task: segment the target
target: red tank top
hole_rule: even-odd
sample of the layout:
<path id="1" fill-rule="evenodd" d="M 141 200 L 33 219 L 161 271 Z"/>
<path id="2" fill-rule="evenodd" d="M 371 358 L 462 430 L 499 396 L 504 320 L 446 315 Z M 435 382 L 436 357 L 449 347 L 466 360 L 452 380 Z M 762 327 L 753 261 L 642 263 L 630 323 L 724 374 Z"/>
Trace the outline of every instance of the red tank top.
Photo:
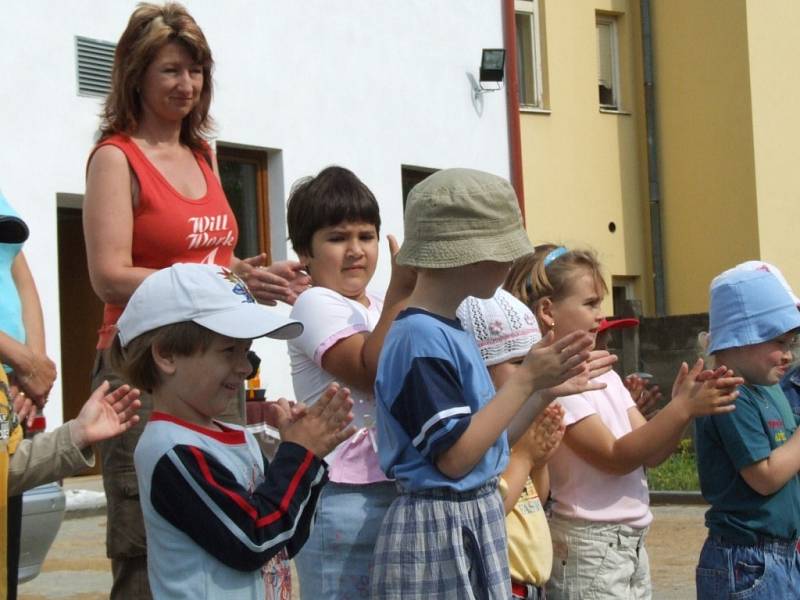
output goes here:
<path id="1" fill-rule="evenodd" d="M 132 260 L 134 266 L 161 270 L 176 263 L 209 263 L 230 266 L 238 236 L 238 226 L 220 183 L 205 157 L 195 150 L 195 157 L 206 182 L 206 194 L 198 199 L 190 199 L 177 192 L 130 137 L 118 133 L 102 141 L 93 149 L 91 157 L 99 147 L 113 145 L 123 151 L 138 181 L 139 187 L 138 205 L 133 214 Z M 98 349 L 108 348 L 116 331 L 115 325 L 124 307 L 106 304 L 104 310 L 104 321 L 99 333 Z"/>

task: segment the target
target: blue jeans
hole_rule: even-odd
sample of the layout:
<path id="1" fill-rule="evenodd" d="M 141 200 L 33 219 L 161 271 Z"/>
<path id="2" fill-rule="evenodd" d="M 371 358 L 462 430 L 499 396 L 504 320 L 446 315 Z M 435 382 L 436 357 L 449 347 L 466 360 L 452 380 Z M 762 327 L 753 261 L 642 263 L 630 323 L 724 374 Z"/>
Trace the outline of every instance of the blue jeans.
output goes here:
<path id="1" fill-rule="evenodd" d="M 748 546 L 734 544 L 716 537 L 709 536 L 706 541 L 701 552 L 696 574 L 697 600 L 733 599 L 742 600 L 754 598 L 763 599 L 777 599 L 800 598 L 800 556 L 794 541 L 765 540 L 758 545 Z"/>
<path id="2" fill-rule="evenodd" d="M 300 588 L 300 597 L 304 600 L 368 600 L 370 593 L 370 570 L 376 539 L 385 514 L 397 494 L 395 482 L 385 482 L 362 485 L 351 485 L 329 482 L 323 488 L 316 508 L 316 520 L 309 538 L 295 559 Z"/>

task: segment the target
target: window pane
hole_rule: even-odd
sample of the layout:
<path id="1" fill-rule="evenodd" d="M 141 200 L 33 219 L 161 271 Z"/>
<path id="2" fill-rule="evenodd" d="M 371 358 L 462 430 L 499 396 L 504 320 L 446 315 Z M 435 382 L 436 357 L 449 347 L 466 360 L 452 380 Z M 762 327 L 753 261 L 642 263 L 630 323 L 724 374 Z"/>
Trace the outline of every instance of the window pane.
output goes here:
<path id="1" fill-rule="evenodd" d="M 516 13 L 517 66 L 519 86 L 519 101 L 521 105 L 536 105 L 534 66 L 533 41 L 533 15 L 529 13 Z"/>
<path id="2" fill-rule="evenodd" d="M 615 85 L 615 73 L 614 32 L 613 23 L 606 21 L 597 23 L 598 73 L 599 102 L 601 106 L 616 108 L 617 105 Z"/>
<path id="3" fill-rule="evenodd" d="M 235 251 L 236 257 L 245 258 L 259 254 L 259 227 L 257 181 L 258 171 L 256 165 L 252 163 L 233 160 L 219 157 L 219 166 L 222 185 L 230 205 L 236 217 L 239 229 L 239 238 Z"/>

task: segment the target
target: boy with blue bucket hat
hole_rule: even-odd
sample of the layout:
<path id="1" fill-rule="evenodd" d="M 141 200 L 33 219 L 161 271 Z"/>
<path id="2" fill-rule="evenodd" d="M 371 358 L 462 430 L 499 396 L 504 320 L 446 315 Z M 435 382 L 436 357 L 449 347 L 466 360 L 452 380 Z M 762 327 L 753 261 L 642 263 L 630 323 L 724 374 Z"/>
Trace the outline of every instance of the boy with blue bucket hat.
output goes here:
<path id="1" fill-rule="evenodd" d="M 745 380 L 733 412 L 696 419 L 696 444 L 698 468 L 702 493 L 711 506 L 705 516 L 709 534 L 700 555 L 696 576 L 697 598 L 800 598 L 800 559 L 796 548 L 800 531 L 800 434 L 788 401 L 778 384 L 788 369 L 796 333 L 800 326 L 800 313 L 790 292 L 771 270 L 736 268 L 722 274 L 712 281 L 710 295 L 708 350 L 718 364 L 726 365 Z"/>

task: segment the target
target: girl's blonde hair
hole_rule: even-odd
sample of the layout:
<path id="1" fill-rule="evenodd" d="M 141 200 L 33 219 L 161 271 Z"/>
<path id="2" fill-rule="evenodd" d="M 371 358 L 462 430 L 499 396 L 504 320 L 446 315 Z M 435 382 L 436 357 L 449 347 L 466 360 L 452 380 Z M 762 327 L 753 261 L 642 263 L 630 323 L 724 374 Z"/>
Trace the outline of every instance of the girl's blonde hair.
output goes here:
<path id="1" fill-rule="evenodd" d="M 559 300 L 569 294 L 571 281 L 578 275 L 580 269 L 587 269 L 592 275 L 598 290 L 605 294 L 609 291 L 602 275 L 602 269 L 595 252 L 585 249 L 569 249 L 550 243 L 536 246 L 534 253 L 515 261 L 505 280 L 504 289 L 522 301 L 535 313 L 540 301 L 546 297 L 554 301 Z"/>
<path id="2" fill-rule="evenodd" d="M 203 85 L 198 103 L 184 119 L 181 128 L 180 141 L 192 149 L 207 153 L 205 136 L 213 129 L 209 111 L 213 90 L 212 73 L 213 61 L 210 49 L 202 31 L 186 9 L 180 3 L 168 2 L 162 6 L 148 3 L 140 3 L 132 15 L 116 47 L 112 72 L 112 88 L 106 100 L 100 128 L 102 140 L 116 133 L 133 134 L 138 128 L 142 114 L 140 87 L 146 70 L 159 51 L 170 42 L 177 42 L 187 50 L 191 57 L 203 70 Z"/>

